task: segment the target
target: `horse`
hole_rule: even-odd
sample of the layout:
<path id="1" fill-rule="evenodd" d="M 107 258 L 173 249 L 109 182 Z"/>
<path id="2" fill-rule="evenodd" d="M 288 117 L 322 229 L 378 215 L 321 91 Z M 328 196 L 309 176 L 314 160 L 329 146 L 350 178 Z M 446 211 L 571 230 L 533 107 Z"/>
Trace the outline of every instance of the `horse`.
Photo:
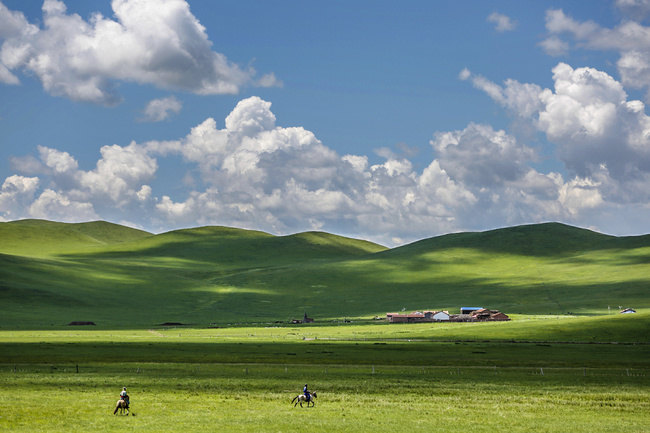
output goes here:
<path id="1" fill-rule="evenodd" d="M 290 402 L 293 403 L 295 402 L 294 406 L 295 408 L 299 403 L 302 408 L 303 401 L 307 403 L 307 408 L 311 402 L 312 407 L 315 405 L 314 400 L 317 396 L 316 392 L 312 392 L 311 395 L 310 393 L 311 397 L 308 401 L 304 394 L 300 394 L 293 398 L 294 399 Z"/>
<path id="2" fill-rule="evenodd" d="M 127 417 L 129 414 L 129 408 L 125 400 L 121 399 L 117 401 L 115 409 L 113 414 L 115 415 L 118 411 L 119 410 L 121 415 L 123 415 L 126 410 L 126 412 Z"/>

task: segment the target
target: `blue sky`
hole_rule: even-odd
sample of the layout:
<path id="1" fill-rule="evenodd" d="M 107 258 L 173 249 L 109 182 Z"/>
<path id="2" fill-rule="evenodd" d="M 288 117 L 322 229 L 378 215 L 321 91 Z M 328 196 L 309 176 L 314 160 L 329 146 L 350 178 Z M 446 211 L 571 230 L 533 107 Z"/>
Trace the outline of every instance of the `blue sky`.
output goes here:
<path id="1" fill-rule="evenodd" d="M 72 222 L 102 219 L 156 232 L 202 225 L 226 225 L 283 234 L 307 230 L 322 230 L 394 245 L 449 232 L 475 230 L 546 221 L 559 221 L 617 235 L 647 233 L 650 219 L 650 121 L 645 104 L 650 100 L 650 4 L 647 0 L 522 2 L 518 1 L 355 1 L 351 2 L 130 0 L 100 1 L 0 1 L 0 222 L 35 217 Z"/>

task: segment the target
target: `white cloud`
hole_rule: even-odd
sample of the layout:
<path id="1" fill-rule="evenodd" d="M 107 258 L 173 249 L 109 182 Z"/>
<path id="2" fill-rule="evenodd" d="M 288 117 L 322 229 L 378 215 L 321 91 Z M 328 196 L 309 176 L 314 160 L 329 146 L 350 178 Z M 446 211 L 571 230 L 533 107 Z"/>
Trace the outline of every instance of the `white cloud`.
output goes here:
<path id="1" fill-rule="evenodd" d="M 636 194 L 647 194 L 650 175 L 637 164 L 635 181 L 617 177 L 605 163 L 583 175 L 572 174 L 567 182 L 560 173 L 541 173 L 530 167 L 537 157 L 536 152 L 508 133 L 485 125 L 470 123 L 463 130 L 435 132 L 431 142 L 436 157 L 420 172 L 409 159 L 384 151 L 384 161 L 370 165 L 365 155 L 340 155 L 304 128 L 279 126 L 268 102 L 254 96 L 239 102 L 219 128 L 215 119 L 205 119 L 180 140 L 104 146 L 94 170 L 81 170 L 71 154 L 42 146 L 38 148 L 42 163 L 15 165 L 28 168 L 39 167 L 44 178 L 9 177 L 0 197 L 0 219 L 23 215 L 64 220 L 100 218 L 131 221 L 144 214 L 147 218 L 140 226 L 167 228 L 211 224 L 259 229 L 279 234 L 316 229 L 357 236 L 389 244 L 396 239 L 407 241 L 446 232 L 549 220 L 579 221 L 586 212 L 597 216 L 597 210 L 614 205 L 616 200 L 640 200 Z M 503 87 L 469 73 L 467 78 L 480 88 L 491 89 L 494 99 L 552 136 L 551 129 L 539 120 L 541 115 L 569 117 L 566 124 L 552 125 L 563 149 L 576 145 L 570 131 L 591 131 L 599 146 L 598 134 L 606 134 L 598 128 L 586 129 L 608 112 L 588 106 L 619 101 L 617 114 L 627 113 L 630 132 L 635 119 L 642 119 L 644 107 L 640 101 L 627 101 L 612 78 L 589 71 L 574 70 L 565 65 L 555 69 L 556 91 L 508 80 Z M 169 172 L 159 173 L 158 158 L 182 156 L 184 166 L 178 170 L 177 188 L 172 191 L 158 190 L 150 184 L 154 177 L 176 175 Z M 637 153 L 646 147 L 638 130 Z M 564 115 L 566 103 L 575 110 Z M 189 176 L 192 182 L 181 182 Z"/>
<path id="2" fill-rule="evenodd" d="M 514 30 L 516 26 L 516 22 L 506 15 L 494 12 L 488 16 L 487 21 L 495 24 L 495 29 L 499 32 L 503 32 L 510 31 Z"/>
<path id="3" fill-rule="evenodd" d="M 164 98 L 156 99 L 150 101 L 145 108 L 143 113 L 144 117 L 142 120 L 150 122 L 159 122 L 167 119 L 173 114 L 178 114 L 182 108 L 182 104 L 178 99 L 173 96 Z"/>
<path id="4" fill-rule="evenodd" d="M 489 187 L 520 178 L 527 170 L 528 164 L 537 158 L 533 150 L 516 142 L 515 138 L 506 134 L 504 130 L 494 131 L 490 125 L 480 125 L 471 123 L 462 131 L 455 131 L 435 134 L 435 138 L 430 142 L 439 156 L 440 166 L 454 179 L 466 185 Z"/>
<path id="5" fill-rule="evenodd" d="M 589 179 L 583 179 L 575 178 L 575 179 L 563 185 L 560 190 L 560 196 L 559 200 L 566 208 L 571 215 L 576 215 L 585 208 L 593 208 L 603 204 L 603 199 L 598 188 L 599 184 Z"/>
<path id="6" fill-rule="evenodd" d="M 54 149 L 39 145 L 38 148 L 41 159 L 44 164 L 58 174 L 74 171 L 78 168 L 78 162 L 67 152 L 62 152 Z"/>
<path id="7" fill-rule="evenodd" d="M 123 147 L 116 145 L 101 147 L 102 158 L 98 161 L 95 169 L 91 171 L 82 171 L 78 173 L 79 188 L 86 190 L 93 196 L 107 196 L 116 204 L 120 206 L 138 196 L 138 191 L 141 191 L 142 183 L 151 179 L 158 168 L 156 159 L 148 155 L 145 148 L 132 142 L 129 146 Z"/>
<path id="8" fill-rule="evenodd" d="M 619 8 L 630 18 L 638 21 L 643 19 L 650 15 L 650 0 L 616 0 L 615 4 Z"/>
<path id="9" fill-rule="evenodd" d="M 93 208 L 92 204 L 87 202 L 82 202 L 71 199 L 65 194 L 47 188 L 29 207 L 29 216 L 36 218 L 51 219 L 64 222 L 83 222 L 97 219 L 98 217 Z"/>
<path id="10" fill-rule="evenodd" d="M 568 16 L 561 10 L 548 10 L 546 17 L 546 27 L 550 36 L 541 44 L 550 55 L 565 54 L 569 44 L 559 38 L 563 35 L 570 35 L 576 42 L 579 48 L 595 50 L 611 50 L 619 52 L 620 57 L 617 63 L 618 70 L 621 76 L 621 82 L 626 86 L 649 89 L 650 85 L 650 29 L 638 22 L 626 20 L 614 28 L 605 28 L 591 21 L 580 22 Z M 646 1 L 619 1 L 618 6 L 628 10 L 637 10 L 637 18 L 650 10 L 650 4 Z"/>
<path id="11" fill-rule="evenodd" d="M 39 178 L 35 177 L 28 177 L 17 175 L 12 175 L 5 179 L 0 190 L 0 220 L 10 220 L 19 219 L 25 217 L 25 208 L 28 207 L 32 200 L 40 182 Z"/>
<path id="12" fill-rule="evenodd" d="M 552 56 L 562 56 L 568 54 L 569 50 L 569 46 L 568 42 L 564 41 L 556 36 L 551 36 L 542 41 L 539 45 L 541 46 L 546 53 Z"/>
<path id="13" fill-rule="evenodd" d="M 587 181 L 598 179 L 598 188 L 605 200 L 613 202 L 642 202 L 650 198 L 650 193 L 643 191 L 638 184 L 645 184 L 650 175 L 650 118 L 645 113 L 645 105 L 639 100 L 628 100 L 622 84 L 604 72 L 591 68 L 574 68 L 561 62 L 553 69 L 554 89 L 542 89 L 535 85 L 523 84 L 513 80 L 506 80 L 505 85 L 500 86 L 483 78 L 479 80 L 473 76 L 474 85 L 483 90 L 496 101 L 521 119 L 526 119 L 553 142 L 558 145 L 557 152 L 571 174 Z"/>
<path id="14" fill-rule="evenodd" d="M 37 76 L 48 93 L 76 100 L 110 105 L 118 103 L 121 98 L 117 91 L 116 83 L 123 81 L 154 85 L 160 88 L 185 91 L 200 94 L 235 94 L 243 85 L 256 85 L 255 72 L 252 68 L 243 69 L 229 61 L 223 54 L 213 51 L 205 29 L 191 12 L 186 0 L 114 0 L 112 4 L 115 21 L 96 12 L 88 22 L 76 14 L 68 14 L 64 3 L 57 0 L 45 0 L 43 6 L 43 29 L 29 24 L 21 13 L 10 11 L 4 6 L 0 7 L 0 38 L 4 40 L 0 54 L 0 80 L 11 83 L 18 79 L 11 71 L 24 70 Z M 279 81 L 272 73 L 260 78 L 257 84 L 263 86 L 279 85 Z"/>
<path id="15" fill-rule="evenodd" d="M 10 84 L 11 85 L 15 85 L 20 83 L 19 79 L 7 69 L 8 68 L 1 63 L 0 64 L 0 83 Z"/>
<path id="16" fill-rule="evenodd" d="M 26 177 L 17 175 L 13 175 L 5 179 L 2 186 L 1 190 L 2 194 L 7 194 L 11 195 L 20 194 L 29 194 L 35 192 L 39 182 L 39 179 L 36 177 Z"/>

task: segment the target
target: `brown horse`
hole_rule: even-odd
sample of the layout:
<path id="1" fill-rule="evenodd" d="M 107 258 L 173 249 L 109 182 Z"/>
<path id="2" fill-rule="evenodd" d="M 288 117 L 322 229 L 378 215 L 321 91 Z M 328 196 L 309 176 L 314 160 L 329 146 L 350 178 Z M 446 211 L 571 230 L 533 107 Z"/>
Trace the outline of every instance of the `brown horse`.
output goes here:
<path id="1" fill-rule="evenodd" d="M 129 414 L 129 408 L 125 400 L 121 399 L 117 401 L 115 409 L 113 414 L 115 415 L 118 411 L 119 410 L 121 415 L 123 415 L 126 410 L 126 412 L 127 417 Z"/>
<path id="2" fill-rule="evenodd" d="M 291 402 L 292 404 L 295 401 L 294 407 L 299 404 L 302 408 L 303 401 L 307 403 L 307 408 L 311 402 L 312 408 L 315 404 L 314 400 L 317 396 L 316 392 L 312 392 L 310 400 L 308 402 L 306 397 L 304 394 L 300 394 L 295 397 L 294 398 Z"/>

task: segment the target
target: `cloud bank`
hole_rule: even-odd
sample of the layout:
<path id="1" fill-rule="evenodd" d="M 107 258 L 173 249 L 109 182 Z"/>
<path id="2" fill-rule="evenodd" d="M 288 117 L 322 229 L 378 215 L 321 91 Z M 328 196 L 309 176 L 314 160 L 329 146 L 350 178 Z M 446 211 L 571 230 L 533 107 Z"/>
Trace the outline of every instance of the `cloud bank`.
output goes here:
<path id="1" fill-rule="evenodd" d="M 633 88 L 645 89 L 648 93 L 645 100 L 650 100 L 650 28 L 635 20 L 648 16 L 650 9 L 650 5 L 647 1 L 627 0 L 620 0 L 615 3 L 623 12 L 627 13 L 629 18 L 624 20 L 621 24 L 613 28 L 605 28 L 592 21 L 580 22 L 567 15 L 560 9 L 549 10 L 546 14 L 546 28 L 549 36 L 540 44 L 547 54 L 555 56 L 566 55 L 572 49 L 580 49 L 610 51 L 618 52 L 620 56 L 617 62 L 617 66 L 623 85 Z M 571 47 L 570 41 L 575 42 L 575 47 Z"/>
<path id="2" fill-rule="evenodd" d="M 96 13 L 87 22 L 77 14 L 68 14 L 64 2 L 56 0 L 45 0 L 43 4 L 43 27 L 29 23 L 21 12 L 11 11 L 0 2 L 0 38 L 3 42 L 0 51 L 0 83 L 19 84 L 18 71 L 35 75 L 49 94 L 74 100 L 113 106 L 122 100 L 117 85 L 120 81 L 152 85 L 162 89 L 190 92 L 197 94 L 237 94 L 243 85 L 274 86 L 280 84 L 271 73 L 257 79 L 255 70 L 249 67 L 243 68 L 229 61 L 226 56 L 213 50 L 205 29 L 191 12 L 186 0 L 112 0 L 114 20 Z"/>
<path id="3" fill-rule="evenodd" d="M 435 132 L 430 142 L 435 158 L 419 172 L 409 160 L 385 151 L 384 160 L 372 165 L 366 155 L 339 154 L 303 127 L 280 127 L 268 101 L 255 96 L 240 101 L 219 127 L 216 119 L 207 118 L 179 139 L 102 147 L 95 168 L 82 170 L 73 155 L 45 146 L 38 147 L 38 156 L 19 157 L 13 162 L 18 173 L 5 179 L 0 194 L 0 216 L 6 220 L 24 217 L 82 220 L 102 217 L 116 221 L 142 220 L 135 215 L 150 215 L 141 225 L 152 230 L 212 224 L 260 229 L 279 234 L 305 230 L 319 230 L 356 235 L 391 245 L 437 234 L 471 228 L 549 220 L 575 221 L 591 212 L 610 211 L 620 205 L 644 207 L 650 197 L 650 123 L 642 102 L 627 100 L 621 84 L 605 73 L 589 68 L 575 69 L 561 62 L 553 70 L 554 90 L 508 79 L 502 86 L 465 70 L 461 75 L 523 121 L 527 121 L 555 143 L 570 175 L 566 179 L 557 172 L 542 173 L 532 167 L 539 159 L 538 151 L 505 132 L 484 124 L 471 123 L 461 130 Z M 185 188 L 175 196 L 150 186 L 156 177 L 182 174 L 159 172 L 165 158 L 182 158 Z"/>

